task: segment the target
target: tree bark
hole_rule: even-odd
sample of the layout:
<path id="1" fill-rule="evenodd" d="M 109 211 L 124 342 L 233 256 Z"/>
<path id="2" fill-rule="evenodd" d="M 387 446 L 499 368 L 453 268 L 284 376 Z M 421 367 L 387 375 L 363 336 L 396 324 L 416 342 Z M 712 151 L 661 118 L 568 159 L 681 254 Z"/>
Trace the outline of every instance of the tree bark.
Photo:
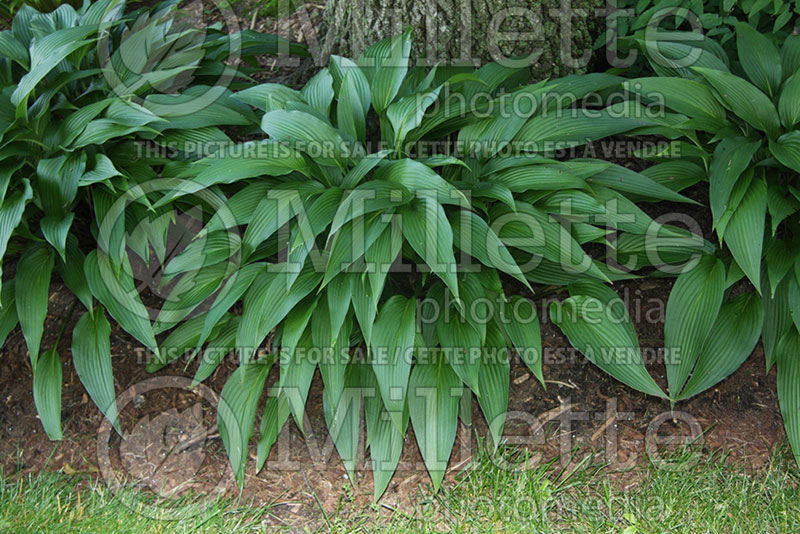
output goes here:
<path id="1" fill-rule="evenodd" d="M 319 34 L 316 52 L 321 61 L 331 53 L 357 58 L 366 47 L 389 35 L 397 35 L 410 26 L 414 31 L 414 46 L 411 56 L 431 66 L 437 63 L 451 65 L 471 64 L 479 66 L 489 61 L 516 61 L 516 65 L 529 65 L 534 78 L 556 77 L 585 70 L 591 56 L 591 48 L 596 38 L 605 28 L 605 19 L 601 11 L 605 6 L 605 0 L 433 0 L 422 2 L 410 0 L 328 0 L 322 29 Z"/>

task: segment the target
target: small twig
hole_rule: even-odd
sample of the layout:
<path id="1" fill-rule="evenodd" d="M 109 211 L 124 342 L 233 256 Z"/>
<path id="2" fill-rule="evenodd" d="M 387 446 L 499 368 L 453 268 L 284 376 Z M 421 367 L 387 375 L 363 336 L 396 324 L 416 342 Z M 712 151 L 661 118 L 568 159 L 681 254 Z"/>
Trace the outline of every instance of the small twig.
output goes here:
<path id="1" fill-rule="evenodd" d="M 572 389 L 579 390 L 579 386 L 576 385 L 570 381 L 569 383 L 557 380 L 545 380 L 545 383 L 550 383 L 558 385 Z"/>
<path id="2" fill-rule="evenodd" d="M 616 415 L 611 415 L 605 422 L 591 437 L 590 442 L 594 443 L 597 439 L 616 419 Z"/>

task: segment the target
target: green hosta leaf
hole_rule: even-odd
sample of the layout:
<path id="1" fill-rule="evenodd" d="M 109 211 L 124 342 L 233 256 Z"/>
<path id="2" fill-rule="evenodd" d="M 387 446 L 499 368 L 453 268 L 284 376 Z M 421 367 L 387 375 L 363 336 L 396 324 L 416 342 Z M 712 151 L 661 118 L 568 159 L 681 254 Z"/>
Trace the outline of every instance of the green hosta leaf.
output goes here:
<path id="1" fill-rule="evenodd" d="M 742 137 L 729 137 L 722 140 L 715 149 L 709 172 L 709 200 L 715 223 L 719 222 L 723 214 L 728 208 L 728 202 L 735 185 L 741 175 L 750 164 L 753 157 L 761 145 L 761 141 L 750 141 Z"/>
<path id="2" fill-rule="evenodd" d="M 658 38 L 652 39 L 639 39 L 638 43 L 647 56 L 654 71 L 661 77 L 673 77 L 692 78 L 696 76 L 691 68 L 695 66 L 724 71 L 728 71 L 727 57 L 722 49 L 715 41 L 703 38 L 696 33 L 684 32 L 675 32 L 674 40 L 670 40 Z"/>
<path id="3" fill-rule="evenodd" d="M 323 395 L 324 411 L 329 432 L 347 472 L 353 482 L 355 481 L 354 474 L 357 459 L 360 430 L 362 400 L 361 387 L 361 373 L 358 366 L 349 365 L 346 370 L 343 390 L 340 395 L 333 397 L 339 400 L 329 400 L 331 396 Z"/>
<path id="4" fill-rule="evenodd" d="M 491 329 L 487 335 L 487 350 L 484 354 L 481 364 L 479 380 L 481 394 L 478 398 L 479 404 L 489 428 L 495 452 L 500 444 L 508 408 L 510 373 L 510 365 L 503 349 L 503 339 L 498 331 Z"/>
<path id="5" fill-rule="evenodd" d="M 790 35 L 786 37 L 780 51 L 782 70 L 784 78 L 787 78 L 791 76 L 797 71 L 800 66 L 800 35 Z"/>
<path id="6" fill-rule="evenodd" d="M 689 380 L 678 399 L 685 399 L 696 395 L 718 383 L 738 369 L 752 352 L 756 345 L 761 334 L 763 321 L 763 305 L 758 295 L 753 292 L 739 295 L 722 306 L 712 329 L 713 334 L 708 337 Z"/>
<path id="7" fill-rule="evenodd" d="M 531 190 L 538 191 L 555 191 L 568 188 L 577 189 L 583 189 L 587 187 L 586 182 L 582 179 L 569 173 L 562 167 L 553 167 L 545 165 L 530 165 L 503 170 L 491 175 L 491 180 L 496 181 L 505 186 L 514 193 L 520 193 Z"/>
<path id="8" fill-rule="evenodd" d="M 281 385 L 286 378 L 290 366 L 294 360 L 294 353 L 301 339 L 306 332 L 306 328 L 319 302 L 319 298 L 308 296 L 300 305 L 296 306 L 288 313 L 284 322 L 280 342 L 281 347 L 280 374 L 279 385 Z"/>
<path id="9" fill-rule="evenodd" d="M 0 290 L 0 349 L 3 347 L 8 335 L 18 324 L 18 318 L 16 309 L 15 294 L 15 284 L 13 278 L 3 285 L 2 290 Z"/>
<path id="10" fill-rule="evenodd" d="M 535 207 L 519 203 L 517 213 L 510 212 L 504 207 L 495 210 L 492 226 L 499 229 L 497 234 L 506 245 L 547 259 L 560 265 L 563 273 L 587 275 L 606 281 L 605 276 L 565 228 L 553 217 Z"/>
<path id="11" fill-rule="evenodd" d="M 72 35 L 67 42 L 53 50 L 49 50 L 45 55 L 43 50 L 50 47 L 40 46 L 38 50 L 39 61 L 35 61 L 32 54 L 31 70 L 24 75 L 20 80 L 11 96 L 11 103 L 17 107 L 17 116 L 25 116 L 25 108 L 28 98 L 38 83 L 61 63 L 68 55 L 86 45 L 92 42 L 88 40 L 78 40 Z M 91 28 L 78 28 L 87 34 L 91 32 Z"/>
<path id="12" fill-rule="evenodd" d="M 797 329 L 800 324 L 800 283 L 794 276 L 788 276 L 788 302 L 791 319 Z"/>
<path id="13" fill-rule="evenodd" d="M 341 200 L 332 221 L 329 232 L 331 236 L 340 230 L 344 224 L 367 213 L 381 210 L 385 210 L 405 204 L 413 198 L 411 194 L 404 186 L 380 180 L 371 180 L 358 186 Z"/>
<path id="14" fill-rule="evenodd" d="M 368 280 L 366 277 L 354 280 L 352 299 L 353 307 L 363 338 L 367 345 L 371 344 L 372 331 L 377 313 L 377 302 L 380 297 L 372 289 Z"/>
<path id="15" fill-rule="evenodd" d="M 33 392 L 34 400 L 40 420 L 50 440 L 62 440 L 61 419 L 62 367 L 59 355 L 54 348 L 43 353 L 33 366 Z"/>
<path id="16" fill-rule="evenodd" d="M 408 412 L 393 413 L 387 411 L 378 392 L 378 385 L 374 372 L 370 366 L 361 364 L 361 381 L 365 404 L 366 436 L 369 445 L 371 461 L 373 469 L 374 489 L 374 498 L 376 502 L 385 491 L 391 479 L 398 464 L 402 450 L 405 432 L 409 418 Z M 400 421 L 399 425 L 395 423 L 396 419 Z"/>
<path id="17" fill-rule="evenodd" d="M 318 111 L 323 117 L 329 117 L 330 107 L 334 97 L 333 80 L 329 71 L 327 68 L 323 68 L 314 76 L 309 80 L 300 92 L 304 99 L 310 106 Z"/>
<path id="18" fill-rule="evenodd" d="M 62 259 L 65 259 L 66 250 L 66 242 L 68 234 L 74 218 L 74 213 L 71 212 L 62 217 L 44 217 L 41 222 L 41 227 L 42 233 L 45 238 L 59 253 Z"/>
<path id="19" fill-rule="evenodd" d="M 374 324 L 370 341 L 372 357 L 372 368 L 378 383 L 383 404 L 392 416 L 393 422 L 398 430 L 403 431 L 400 418 L 404 408 L 415 336 L 416 300 L 395 295 L 388 299 L 381 309 Z"/>
<path id="20" fill-rule="evenodd" d="M 595 140 L 623 133 L 642 127 L 653 125 L 652 121 L 645 119 L 621 117 L 613 115 L 607 110 L 590 110 L 578 108 L 561 114 L 552 113 L 547 115 L 535 116 L 528 121 L 515 137 L 514 141 L 522 144 L 528 152 L 544 152 L 576 146 L 580 146 L 591 140 Z"/>
<path id="21" fill-rule="evenodd" d="M 37 183 L 39 191 L 39 196 L 46 216 L 56 217 L 57 219 L 66 214 L 70 204 L 75 198 L 80 177 L 84 174 L 85 162 L 79 158 L 62 156 L 57 158 L 41 159 L 37 165 Z"/>
<path id="22" fill-rule="evenodd" d="M 283 190 L 273 189 L 260 201 L 253 212 L 242 240 L 242 256 L 244 260 L 250 257 L 259 245 L 265 241 L 299 213 L 304 210 L 302 199 L 298 191 L 289 189 Z"/>
<path id="23" fill-rule="evenodd" d="M 725 106 L 752 126 L 767 133 L 771 139 L 778 136 L 780 129 L 780 122 L 777 111 L 768 97 L 757 88 L 741 78 L 729 73 L 716 70 L 698 67 L 693 67 L 695 71 L 701 74 L 718 92 Z"/>
<path id="24" fill-rule="evenodd" d="M 267 459 L 270 449 L 277 439 L 280 432 L 288 419 L 290 412 L 288 404 L 284 395 L 279 394 L 274 395 L 274 388 L 270 392 L 265 405 L 265 409 L 261 421 L 259 438 L 257 452 L 257 472 L 261 471 Z"/>
<path id="25" fill-rule="evenodd" d="M 530 288 L 516 261 L 498 236 L 480 216 L 470 211 L 462 210 L 452 220 L 452 227 L 455 246 L 463 252 L 475 258 L 486 266 L 505 272 L 521 282 Z"/>
<path id="26" fill-rule="evenodd" d="M 766 286 L 766 278 L 762 278 L 762 299 L 764 310 L 764 317 L 762 335 L 762 341 L 764 348 L 767 372 L 776 361 L 777 353 L 777 347 L 782 337 L 793 325 L 789 301 L 789 280 L 785 278 L 779 285 L 773 296 Z"/>
<path id="27" fill-rule="evenodd" d="M 282 109 L 285 109 L 286 102 L 306 103 L 300 92 L 280 84 L 274 83 L 267 83 L 245 89 L 234 94 L 232 98 L 242 101 L 265 112 Z"/>
<path id="28" fill-rule="evenodd" d="M 359 83 L 367 83 L 360 70 L 348 70 L 342 82 L 337 103 L 337 126 L 353 139 L 361 142 L 365 141 L 366 135 L 366 111 L 362 104 Z M 367 100 L 367 110 L 369 106 L 369 100 Z M 361 77 L 358 78 L 359 73 Z"/>
<path id="29" fill-rule="evenodd" d="M 27 179 L 21 179 L 24 186 L 24 190 L 10 198 L 4 199 L 0 205 L 0 262 L 4 258 L 9 240 L 13 232 L 19 224 L 25 210 L 26 205 L 33 197 L 33 192 L 30 183 Z"/>
<path id="30" fill-rule="evenodd" d="M 682 160 L 677 160 L 660 163 L 644 169 L 641 173 L 657 183 L 677 192 L 689 187 L 707 178 L 707 174 L 705 169 L 699 165 L 690 161 Z"/>
<path id="31" fill-rule="evenodd" d="M 725 268 L 721 261 L 712 256 L 704 256 L 696 263 L 690 263 L 679 276 L 672 289 L 667 303 L 664 328 L 665 344 L 668 359 L 666 363 L 669 388 L 672 398 L 678 397 L 713 327 L 721 306 L 725 287 Z"/>
<path id="32" fill-rule="evenodd" d="M 331 331 L 331 320 L 328 306 L 324 305 L 317 306 L 312 317 L 311 329 L 313 348 L 320 351 L 319 366 L 324 386 L 323 394 L 332 402 L 328 405 L 333 408 L 338 401 L 344 387 L 344 377 L 349 357 L 349 331 L 351 323 L 345 328 L 346 332 L 341 335 L 348 339 L 334 345 L 333 338 L 340 333 Z"/>
<path id="33" fill-rule="evenodd" d="M 770 217 L 771 225 L 771 237 L 775 238 L 777 234 L 779 226 L 791 215 L 800 210 L 800 201 L 790 192 L 780 185 L 770 181 L 767 186 L 767 206 Z M 773 240 L 769 248 L 781 242 Z M 781 253 L 789 252 L 781 249 Z M 775 285 L 773 283 L 772 290 L 774 292 Z M 770 276 L 771 281 L 774 278 Z M 770 260 L 766 262 L 769 264 Z"/>
<path id="34" fill-rule="evenodd" d="M 800 335 L 795 329 L 791 329 L 781 338 L 776 349 L 776 358 L 778 366 L 777 389 L 781 412 L 787 435 L 793 450 L 796 462 L 800 463 L 800 357 Z"/>
<path id="35" fill-rule="evenodd" d="M 308 209 L 300 211 L 297 220 L 291 224 L 287 263 L 298 265 L 303 264 L 316 249 L 318 236 L 331 224 L 335 216 L 337 208 L 340 204 L 343 191 L 337 187 L 333 187 L 326 190 L 313 201 Z M 325 258 L 320 255 L 315 255 L 311 261 L 321 263 Z"/>
<path id="36" fill-rule="evenodd" d="M 305 330 L 290 351 L 285 351 L 286 346 L 282 344 L 281 359 L 281 373 L 280 382 L 282 394 L 286 396 L 290 410 L 299 429 L 304 433 L 304 414 L 309 390 L 317 364 L 317 360 L 323 347 L 314 347 L 311 330 Z"/>
<path id="37" fill-rule="evenodd" d="M 331 55 L 329 68 L 333 79 L 333 85 L 335 90 L 339 96 L 339 100 L 343 99 L 342 95 L 344 80 L 349 74 L 351 87 L 357 96 L 364 116 L 368 113 L 371 103 L 371 92 L 369 82 L 363 72 L 354 61 L 341 56 Z"/>
<path id="38" fill-rule="evenodd" d="M 402 233 L 399 228 L 390 225 L 370 247 L 365 254 L 368 270 L 367 275 L 371 288 L 375 288 L 373 295 L 376 306 L 382 293 L 387 275 L 393 264 L 401 252 L 403 240 Z"/>
<path id="39" fill-rule="evenodd" d="M 78 239 L 73 235 L 68 235 L 66 244 L 65 259 L 59 259 L 58 264 L 58 269 L 62 280 L 69 289 L 83 304 L 91 315 L 93 307 L 92 295 L 87 282 L 83 267 L 85 261 L 85 257 L 78 245 Z"/>
<path id="40" fill-rule="evenodd" d="M 527 299 L 515 295 L 510 298 L 508 304 L 508 312 L 502 325 L 512 342 L 522 360 L 543 386 L 544 380 L 542 373 L 542 348 L 540 326 L 536 311 L 535 305 Z"/>
<path id="41" fill-rule="evenodd" d="M 215 265 L 231 258 L 239 251 L 241 243 L 237 232 L 217 231 L 203 236 L 194 240 L 182 251 L 169 262 L 164 269 L 164 275 L 171 276 L 189 271 L 193 271 L 208 266 Z"/>
<path id="42" fill-rule="evenodd" d="M 362 257 L 367 249 L 368 251 L 385 230 L 390 222 L 384 213 L 375 214 L 357 218 L 345 224 L 343 228 L 334 235 L 333 240 L 326 249 L 328 253 L 325 276 L 322 285 L 325 286 L 340 273 Z"/>
<path id="43" fill-rule="evenodd" d="M 245 466 L 249 455 L 248 450 L 248 443 L 254 431 L 255 416 L 258 402 L 262 394 L 271 363 L 259 362 L 254 362 L 237 368 L 227 381 L 221 393 L 217 416 L 219 433 L 224 445 L 237 482 L 240 488 L 244 485 Z"/>
<path id="44" fill-rule="evenodd" d="M 226 275 L 234 268 L 224 262 L 182 275 L 171 289 L 168 296 L 164 302 L 153 325 L 153 331 L 157 335 L 177 325 L 208 299 L 219 289 Z"/>
<path id="45" fill-rule="evenodd" d="M 148 313 L 137 293 L 135 285 L 130 273 L 130 267 L 127 263 L 127 256 L 124 257 L 126 265 L 119 275 L 115 274 L 106 255 L 93 250 L 87 255 L 84 265 L 84 270 L 88 284 L 93 296 L 101 302 L 112 317 L 129 333 L 157 355 L 158 350 Z"/>
<path id="46" fill-rule="evenodd" d="M 337 166 L 343 170 L 350 154 L 350 150 L 340 135 L 333 127 L 314 116 L 300 111 L 275 110 L 265 114 L 262 119 L 261 129 L 273 139 L 293 148 L 307 152 L 313 156 L 315 161 L 323 165 L 332 166 Z"/>
<path id="47" fill-rule="evenodd" d="M 587 178 L 586 182 L 592 185 L 597 184 L 628 193 L 643 197 L 649 200 L 663 200 L 677 202 L 695 203 L 686 197 L 675 192 L 668 188 L 653 181 L 644 174 L 633 171 L 619 165 L 612 165 Z"/>
<path id="48" fill-rule="evenodd" d="M 363 178 L 379 164 L 380 164 L 385 157 L 389 155 L 392 151 L 387 149 L 366 156 L 359 161 L 345 176 L 342 181 L 341 187 L 344 189 L 355 188 Z"/>
<path id="49" fill-rule="evenodd" d="M 197 343 L 198 347 L 204 344 L 217 324 L 228 311 L 250 287 L 254 280 L 266 267 L 266 263 L 254 263 L 245 266 L 233 274 L 225 283 L 216 297 L 213 303 L 207 312 L 200 337 Z"/>
<path id="50" fill-rule="evenodd" d="M 788 129 L 792 129 L 800 119 L 800 75 L 794 75 L 786 80 L 781 90 L 778 106 L 779 114 L 784 127 Z"/>
<path id="51" fill-rule="evenodd" d="M 739 59 L 746 74 L 754 84 L 771 97 L 776 96 L 782 80 L 782 70 L 781 60 L 778 50 L 770 39 L 748 24 L 739 22 L 736 27 L 737 48 Z"/>
<path id="52" fill-rule="evenodd" d="M 800 172 L 800 131 L 793 131 L 780 136 L 776 141 L 770 141 L 770 151 L 779 162 L 796 172 Z"/>
<path id="53" fill-rule="evenodd" d="M 14 37 L 13 33 L 9 31 L 2 31 L 0 34 L 0 53 L 4 57 L 8 58 L 16 62 L 27 71 L 29 67 L 29 56 L 28 49 Z"/>
<path id="54" fill-rule="evenodd" d="M 481 345 L 485 342 L 487 326 L 492 317 L 490 307 L 485 298 L 492 293 L 502 293 L 502 287 L 496 274 L 488 271 L 484 274 L 474 273 L 465 269 L 460 278 L 460 302 L 453 303 L 459 318 L 464 318 L 473 326 L 480 336 Z"/>
<path id="55" fill-rule="evenodd" d="M 761 261 L 767 205 L 767 192 L 765 183 L 761 178 L 753 181 L 744 197 L 732 216 L 727 226 L 724 239 L 734 258 L 756 288 L 760 288 Z"/>
<path id="56" fill-rule="evenodd" d="M 409 379 L 408 407 L 416 439 L 427 469 L 433 482 L 434 492 L 438 492 L 444 477 L 455 439 L 457 428 L 459 402 L 462 394 L 462 384 L 458 377 L 442 358 L 437 362 L 423 362 L 415 364 Z"/>
<path id="57" fill-rule="evenodd" d="M 381 168 L 375 177 L 386 181 L 399 184 L 418 196 L 429 196 L 437 198 L 439 203 L 446 204 L 466 205 L 468 202 L 464 194 L 427 166 L 411 159 L 406 158 L 389 163 Z"/>
<path id="58" fill-rule="evenodd" d="M 330 330 L 332 337 L 330 341 L 332 344 L 337 342 L 341 336 L 346 335 L 347 339 L 341 339 L 342 342 L 346 342 L 349 349 L 349 327 L 345 333 L 342 329 L 350 307 L 352 292 L 352 284 L 354 280 L 352 277 L 344 275 L 336 278 L 328 285 L 326 294 L 328 310 L 330 321 Z"/>
<path id="59" fill-rule="evenodd" d="M 477 329 L 469 322 L 465 320 L 451 309 L 449 314 L 442 311 L 436 324 L 436 334 L 449 364 L 464 383 L 477 394 L 481 395 L 479 379 L 481 360 L 481 336 Z"/>
<path id="60" fill-rule="evenodd" d="M 147 132 L 151 134 L 156 134 L 157 130 L 143 126 L 126 126 L 118 123 L 110 119 L 98 119 L 90 122 L 80 134 L 73 142 L 71 148 L 76 149 L 86 147 L 92 145 L 102 145 L 112 139 L 124 137 L 137 132 Z"/>
<path id="61" fill-rule="evenodd" d="M 154 204 L 155 208 L 165 205 L 182 196 L 189 195 L 218 184 L 228 184 L 251 178 L 263 176 L 282 176 L 296 171 L 307 173 L 307 164 L 301 154 L 290 147 L 271 140 L 257 142 L 245 143 L 231 149 L 232 155 L 220 154 L 208 159 L 202 160 L 194 164 L 191 169 L 197 173 L 191 180 L 176 181 L 175 190 Z M 233 203 L 219 215 L 228 226 L 233 225 L 234 214 L 238 216 L 242 208 L 236 209 Z"/>
<path id="62" fill-rule="evenodd" d="M 193 379 L 192 387 L 196 387 L 201 382 L 205 380 L 212 375 L 222 361 L 224 357 L 233 351 L 235 347 L 236 337 L 240 320 L 238 316 L 232 316 L 228 323 L 212 341 L 208 343 L 206 348 L 201 355 L 200 363 Z"/>
<path id="63" fill-rule="evenodd" d="M 668 108 L 693 118 L 710 119 L 721 122 L 725 120 L 726 110 L 721 106 L 708 87 L 698 82 L 682 78 L 653 77 L 651 78 L 638 78 L 624 83 L 625 88 L 642 96 L 662 99 Z"/>
<path id="64" fill-rule="evenodd" d="M 260 202 L 274 185 L 270 180 L 262 179 L 247 185 L 228 199 L 224 207 L 220 208 L 201 231 L 199 236 L 224 229 L 249 224 L 253 213 Z"/>
<path id="65" fill-rule="evenodd" d="M 774 239 L 769 242 L 765 252 L 765 259 L 769 288 L 768 294 L 774 296 L 778 286 L 784 279 L 791 269 L 793 268 L 798 255 L 798 249 L 793 242 Z M 766 284 L 766 278 L 762 284 L 762 286 Z"/>
<path id="66" fill-rule="evenodd" d="M 368 48 L 358 61 L 358 65 L 364 70 L 370 80 L 373 106 L 378 114 L 382 115 L 389 105 L 395 98 L 407 74 L 411 47 L 411 34 L 409 30 L 389 40 L 382 41 Z"/>
<path id="67" fill-rule="evenodd" d="M 205 314 L 200 314 L 184 322 L 179 326 L 173 330 L 159 346 L 159 353 L 148 362 L 147 367 L 148 372 L 156 372 L 173 361 L 182 357 L 187 357 L 192 349 L 197 346 L 205 320 Z M 224 317 L 215 327 L 217 329 L 211 333 L 212 337 L 217 333 L 226 325 L 228 317 Z"/>
<path id="68" fill-rule="evenodd" d="M 395 133 L 395 148 L 400 151 L 407 134 L 420 125 L 427 110 L 438 98 L 441 86 L 429 91 L 411 95 L 402 98 L 389 106 L 386 110 L 386 115 L 390 122 Z"/>
<path id="69" fill-rule="evenodd" d="M 561 304 L 553 303 L 550 307 L 550 318 L 566 335 L 572 345 L 584 354 L 589 360 L 611 376 L 633 388 L 648 394 L 660 397 L 666 397 L 644 367 L 638 341 L 625 305 L 614 291 L 600 284 L 575 285 L 570 291 L 571 296 Z"/>
<path id="70" fill-rule="evenodd" d="M 93 314 L 85 313 L 79 320 L 74 328 L 72 338 L 72 351 L 73 363 L 78 376 L 95 404 L 119 432 L 110 347 L 110 336 L 111 330 L 102 308 L 97 308 Z"/>
<path id="71" fill-rule="evenodd" d="M 20 325 L 30 353 L 32 365 L 35 369 L 44 328 L 44 324 L 47 313 L 50 282 L 51 275 L 54 264 L 54 255 L 48 247 L 42 244 L 34 243 L 27 248 L 18 262 L 15 280 L 16 307 Z"/>
<path id="72" fill-rule="evenodd" d="M 453 253 L 453 236 L 452 229 L 443 208 L 437 201 L 429 197 L 421 197 L 412 209 L 403 209 L 402 231 L 404 236 L 416 253 L 425 261 L 429 268 L 441 278 L 453 293 L 458 298 L 458 287 L 456 277 L 456 265 Z"/>
<path id="73" fill-rule="evenodd" d="M 265 271 L 259 274 L 244 296 L 242 317 L 236 343 L 241 355 L 242 361 L 246 363 L 267 336 L 287 315 L 298 303 L 317 287 L 322 276 L 311 269 L 304 269 L 291 285 L 287 285 L 290 267 L 284 264 L 284 272 Z"/>
<path id="74" fill-rule="evenodd" d="M 486 158 L 494 156 L 506 147 L 530 117 L 540 111 L 542 95 L 546 94 L 555 95 L 555 90 L 546 80 L 536 84 L 527 86 L 508 94 L 502 95 L 492 103 L 499 111 L 491 116 L 468 124 L 458 131 L 458 144 L 464 154 L 475 154 Z"/>

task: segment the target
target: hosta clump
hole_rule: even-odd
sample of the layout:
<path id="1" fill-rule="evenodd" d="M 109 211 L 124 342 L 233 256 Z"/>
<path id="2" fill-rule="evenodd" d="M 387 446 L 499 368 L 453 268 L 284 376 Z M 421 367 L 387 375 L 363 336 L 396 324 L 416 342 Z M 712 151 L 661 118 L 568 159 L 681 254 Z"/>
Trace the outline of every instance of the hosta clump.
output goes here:
<path id="1" fill-rule="evenodd" d="M 613 66 L 638 71 L 643 69 L 642 63 L 636 63 L 634 58 L 640 57 L 637 48 L 651 56 L 650 52 L 657 49 L 666 57 L 672 59 L 685 58 L 691 48 L 701 48 L 711 51 L 719 51 L 733 58 L 736 54 L 735 38 L 738 24 L 747 23 L 776 43 L 780 43 L 797 32 L 799 5 L 797 1 L 779 0 L 775 1 L 753 0 L 736 1 L 718 0 L 703 2 L 696 0 L 618 0 L 613 7 L 614 11 L 607 15 L 614 24 L 595 41 L 595 49 L 606 48 L 607 57 Z M 611 52 L 616 56 L 611 59 Z"/>
<path id="2" fill-rule="evenodd" d="M 632 118 L 623 125 L 609 119 L 616 110 L 575 109 L 571 106 L 592 92 L 619 87 L 620 77 L 596 74 L 522 86 L 513 81 L 520 72 L 492 63 L 472 73 L 408 67 L 409 34 L 372 45 L 357 62 L 336 56 L 300 91 L 268 83 L 237 92 L 232 98 L 254 107 L 267 138 L 233 146 L 182 170 L 187 185 L 155 202 L 154 207 L 180 200 L 184 193 L 217 187 L 231 195 L 224 209 L 213 215 L 197 237 L 205 246 L 189 247 L 165 267 L 171 273 L 208 270 L 232 260 L 240 271 L 205 312 L 176 329 L 172 335 L 193 352 L 207 342 L 194 380 L 205 380 L 231 350 L 241 361 L 222 392 L 218 426 L 238 481 L 242 482 L 256 414 L 272 366 L 278 368 L 261 419 L 257 467 L 262 468 L 272 445 L 290 415 L 304 432 L 304 405 L 317 367 L 324 385 L 324 415 L 336 449 L 350 474 L 356 467 L 362 402 L 377 496 L 383 493 L 398 462 L 409 420 L 436 489 L 441 483 L 456 433 L 457 417 L 469 418 L 473 393 L 486 417 L 495 446 L 501 437 L 508 399 L 510 352 L 514 350 L 541 382 L 541 342 L 535 309 L 528 300 L 534 284 L 567 285 L 579 294 L 611 300 L 603 282 L 631 277 L 631 270 L 680 262 L 714 246 L 680 229 L 656 224 L 628 198 L 688 200 L 645 175 L 600 160 L 555 161 L 536 151 L 553 143 L 568 147 L 653 122 Z M 596 362 L 625 381 L 654 393 L 658 389 L 647 375 L 639 355 L 625 366 Z M 149 363 L 151 371 L 163 367 L 181 353 L 163 351 Z M 607 252 L 592 259 L 583 248 L 595 244 Z M 430 146 L 450 146 L 451 152 L 430 154 Z M 230 311 L 241 298 L 241 314 Z"/>
<path id="3" fill-rule="evenodd" d="M 800 370 L 798 366 L 800 295 L 800 265 L 797 242 L 800 228 L 798 177 L 800 170 L 800 133 L 797 129 L 800 108 L 800 37 L 790 35 L 780 48 L 747 24 L 736 25 L 738 64 L 729 64 L 703 50 L 695 50 L 695 64 L 676 65 L 663 73 L 663 77 L 631 80 L 625 84 L 630 91 L 649 98 L 658 97 L 678 118 L 665 133 L 676 139 L 686 139 L 680 154 L 665 154 L 667 163 L 680 173 L 702 168 L 707 175 L 709 202 L 716 235 L 723 247 L 716 255 L 703 257 L 697 267 L 680 274 L 667 304 L 665 334 L 667 347 L 680 347 L 681 362 L 667 368 L 671 399 L 685 399 L 702 391 L 740 367 L 761 337 L 768 369 L 777 362 L 779 399 L 786 429 L 796 455 L 800 459 Z M 735 289 L 744 278 L 753 286 L 741 293 Z"/>
<path id="4" fill-rule="evenodd" d="M 126 13 L 124 1 L 107 0 L 83 5 L 78 11 L 65 3 L 49 14 L 25 6 L 16 13 L 11 30 L 0 31 L 0 260 L 5 267 L 16 262 L 16 277 L 3 281 L 0 297 L 0 346 L 18 322 L 29 349 L 34 376 L 34 397 L 43 424 L 50 438 L 60 438 L 61 363 L 55 346 L 41 347 L 51 277 L 57 274 L 87 310 L 75 326 L 73 356 L 78 374 L 96 403 L 111 419 L 115 419 L 114 394 L 109 348 L 109 327 L 103 307 L 95 307 L 94 298 L 107 307 L 110 314 L 145 345 L 157 350 L 150 322 L 135 290 L 125 249 L 124 226 L 134 227 L 143 220 L 160 220 L 161 231 L 148 235 L 155 251 L 163 251 L 170 209 L 153 210 L 141 185 L 157 178 L 173 178 L 191 154 L 180 153 L 171 161 L 161 155 L 142 153 L 142 142 L 166 146 L 185 139 L 230 141 L 217 126 L 255 123 L 255 116 L 243 103 L 228 104 L 229 88 L 213 85 L 219 78 L 241 87 L 241 74 L 222 66 L 225 60 L 278 49 L 278 40 L 249 33 L 230 34 L 217 27 L 204 31 L 177 23 L 175 2 Z M 150 247 L 147 240 L 133 243 L 145 258 Z M 85 253 L 94 248 L 93 238 L 101 243 L 101 253 Z M 142 192 L 131 203 L 124 200 L 133 190 Z"/>

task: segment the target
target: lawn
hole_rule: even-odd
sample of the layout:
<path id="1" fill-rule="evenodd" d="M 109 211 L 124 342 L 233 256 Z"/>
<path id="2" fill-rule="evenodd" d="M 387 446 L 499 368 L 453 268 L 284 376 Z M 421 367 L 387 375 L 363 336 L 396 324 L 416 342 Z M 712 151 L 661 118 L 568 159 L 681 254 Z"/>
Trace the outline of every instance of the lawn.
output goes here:
<path id="1" fill-rule="evenodd" d="M 355 509 L 346 490 L 336 510 L 319 512 L 316 528 L 279 522 L 279 508 L 292 503 L 253 506 L 247 499 L 183 500 L 176 502 L 187 516 L 181 521 L 166 521 L 151 516 L 143 505 L 138 511 L 124 504 L 131 493 L 112 494 L 104 484 L 87 477 L 45 472 L 25 478 L 0 478 L 0 531 L 21 532 L 186 533 L 314 532 L 551 532 L 651 534 L 670 532 L 784 533 L 800 531 L 800 498 L 797 493 L 798 473 L 783 447 L 777 447 L 770 461 L 754 473 L 746 473 L 719 454 L 704 455 L 688 452 L 672 455 L 660 469 L 651 465 L 636 472 L 636 480 L 623 483 L 619 477 L 588 461 L 567 475 L 551 464 L 526 469 L 530 455 L 523 450 L 503 448 L 495 455 L 484 454 L 434 497 L 423 491 L 414 510 L 393 510 L 379 503 L 370 509 Z"/>

